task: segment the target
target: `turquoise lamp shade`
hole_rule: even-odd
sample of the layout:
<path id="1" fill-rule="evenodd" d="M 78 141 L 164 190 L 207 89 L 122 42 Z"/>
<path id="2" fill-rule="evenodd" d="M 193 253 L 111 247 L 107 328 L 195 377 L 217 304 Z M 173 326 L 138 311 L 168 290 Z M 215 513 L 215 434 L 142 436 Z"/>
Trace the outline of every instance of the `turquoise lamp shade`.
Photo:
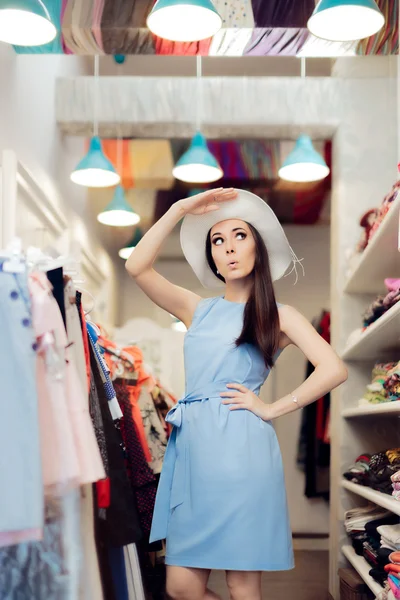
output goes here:
<path id="1" fill-rule="evenodd" d="M 173 170 L 173 174 L 175 178 L 185 182 L 204 183 L 212 182 L 218 180 L 223 176 L 223 172 L 218 162 L 208 148 L 206 138 L 198 131 L 192 139 L 189 149 L 183 154 L 176 164 Z"/>
<path id="2" fill-rule="evenodd" d="M 79 185 L 90 187 L 108 187 L 116 185 L 120 182 L 120 177 L 113 165 L 104 154 L 102 149 L 100 137 L 94 136 L 91 140 L 88 152 L 84 158 L 79 162 L 75 170 L 71 173 L 70 177 L 73 182 Z"/>
<path id="3" fill-rule="evenodd" d="M 177 42 L 186 42 L 199 41 L 211 37 L 217 33 L 222 25 L 222 20 L 213 3 L 211 0 L 158 0 L 155 4 L 147 19 L 147 27 L 158 37 Z"/>
<path id="4" fill-rule="evenodd" d="M 106 225 L 120 227 L 136 225 L 140 220 L 140 216 L 133 210 L 126 200 L 124 190 L 119 184 L 116 189 L 112 200 L 103 211 L 99 214 L 97 218 L 99 222 Z"/>
<path id="5" fill-rule="evenodd" d="M 314 36 L 328 40 L 342 42 L 360 40 L 375 34 L 382 28 L 385 22 L 384 16 L 374 0 L 320 0 L 315 9 L 307 24 L 309 30 Z"/>
<path id="6" fill-rule="evenodd" d="M 279 176 L 285 180 L 295 182 L 308 182 L 317 181 L 323 179 L 329 174 L 330 170 L 322 156 L 316 151 L 309 136 L 302 134 L 297 140 L 294 149 L 287 157 L 279 171 Z"/>
<path id="7" fill-rule="evenodd" d="M 26 46 L 39 46 L 51 42 L 57 36 L 57 30 L 51 19 L 47 8 L 42 0 L 0 0 L 0 41 L 15 45 Z"/>
<path id="8" fill-rule="evenodd" d="M 131 241 L 124 247 L 119 250 L 119 256 L 124 259 L 127 260 L 134 249 L 141 239 L 142 237 L 142 232 L 140 228 L 137 228 Z"/>

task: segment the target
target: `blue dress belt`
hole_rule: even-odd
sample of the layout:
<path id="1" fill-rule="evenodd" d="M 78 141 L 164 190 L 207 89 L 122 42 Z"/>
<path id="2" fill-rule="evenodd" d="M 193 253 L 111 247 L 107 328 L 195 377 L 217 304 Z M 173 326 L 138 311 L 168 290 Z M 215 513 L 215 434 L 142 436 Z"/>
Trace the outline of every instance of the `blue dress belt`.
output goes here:
<path id="1" fill-rule="evenodd" d="M 158 487 L 150 536 L 150 543 L 167 538 L 168 521 L 172 510 L 184 502 L 188 477 L 187 469 L 189 468 L 188 451 L 187 428 L 182 426 L 187 403 L 217 398 L 221 401 L 220 393 L 229 389 L 225 386 L 230 381 L 222 381 L 211 383 L 187 394 L 169 411 L 166 417 L 166 421 L 174 426 L 169 439 L 163 462 L 163 466 Z M 258 396 L 259 387 L 253 390 Z"/>

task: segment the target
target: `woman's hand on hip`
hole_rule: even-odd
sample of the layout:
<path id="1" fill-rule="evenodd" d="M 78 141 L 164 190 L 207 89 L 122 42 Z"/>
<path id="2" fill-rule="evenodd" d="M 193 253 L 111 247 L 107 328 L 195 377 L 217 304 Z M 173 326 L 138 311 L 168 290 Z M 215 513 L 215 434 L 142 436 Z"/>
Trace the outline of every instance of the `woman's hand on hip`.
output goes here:
<path id="1" fill-rule="evenodd" d="M 237 191 L 232 188 L 215 188 L 217 189 L 208 190 L 181 200 L 180 199 L 179 204 L 183 209 L 185 214 L 199 215 L 219 209 L 222 202 L 226 202 L 235 199 L 237 195 Z"/>
<path id="2" fill-rule="evenodd" d="M 266 404 L 253 392 L 241 384 L 237 383 L 230 383 L 225 386 L 231 388 L 228 392 L 221 392 L 220 396 L 227 399 L 222 401 L 222 404 L 229 405 L 229 410 L 233 411 L 236 410 L 244 409 L 248 410 L 265 421 L 271 420 L 272 416 L 271 415 L 270 406 Z"/>

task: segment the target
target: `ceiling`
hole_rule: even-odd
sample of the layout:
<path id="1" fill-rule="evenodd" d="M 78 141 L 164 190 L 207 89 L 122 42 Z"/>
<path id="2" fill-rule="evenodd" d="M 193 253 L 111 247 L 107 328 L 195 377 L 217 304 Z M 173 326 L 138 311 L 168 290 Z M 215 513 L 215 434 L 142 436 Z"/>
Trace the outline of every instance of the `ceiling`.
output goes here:
<path id="1" fill-rule="evenodd" d="M 146 20 L 155 0 L 137 0 L 130 2 L 123 0 L 44 0 L 51 17 L 59 32 L 55 40 L 49 44 L 35 48 L 15 47 L 18 53 L 46 53 L 85 55 L 129 55 L 134 54 L 191 56 L 199 54 L 206 56 L 291 56 L 304 55 L 331 56 L 385 54 L 398 54 L 398 0 L 376 0 L 384 15 L 386 26 L 374 36 L 355 43 L 332 43 L 317 39 L 308 32 L 307 22 L 313 11 L 315 4 L 314 0 L 236 0 L 212 0 L 223 21 L 222 29 L 213 37 L 200 42 L 184 43 L 171 42 L 153 35 L 146 27 Z"/>

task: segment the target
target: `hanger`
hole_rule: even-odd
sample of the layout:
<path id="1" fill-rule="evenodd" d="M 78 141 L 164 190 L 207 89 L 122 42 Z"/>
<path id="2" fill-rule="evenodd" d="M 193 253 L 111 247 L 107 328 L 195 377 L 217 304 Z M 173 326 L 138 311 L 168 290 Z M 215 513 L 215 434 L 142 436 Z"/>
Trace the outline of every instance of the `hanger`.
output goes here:
<path id="1" fill-rule="evenodd" d="M 79 291 L 86 294 L 92 299 L 92 303 L 93 303 L 89 310 L 86 311 L 84 310 L 85 317 L 90 314 L 95 307 L 96 303 L 96 299 L 94 297 L 89 291 L 85 289 L 80 287 L 78 290 Z M 100 331 L 99 334 L 100 336 Z"/>
<path id="2" fill-rule="evenodd" d="M 0 252 L 0 257 L 6 258 L 7 260 L 3 262 L 2 268 L 4 272 L 17 273 L 21 273 L 26 271 L 26 266 L 25 257 L 22 250 L 22 242 L 20 238 L 16 237 L 8 244 L 6 250 Z"/>

